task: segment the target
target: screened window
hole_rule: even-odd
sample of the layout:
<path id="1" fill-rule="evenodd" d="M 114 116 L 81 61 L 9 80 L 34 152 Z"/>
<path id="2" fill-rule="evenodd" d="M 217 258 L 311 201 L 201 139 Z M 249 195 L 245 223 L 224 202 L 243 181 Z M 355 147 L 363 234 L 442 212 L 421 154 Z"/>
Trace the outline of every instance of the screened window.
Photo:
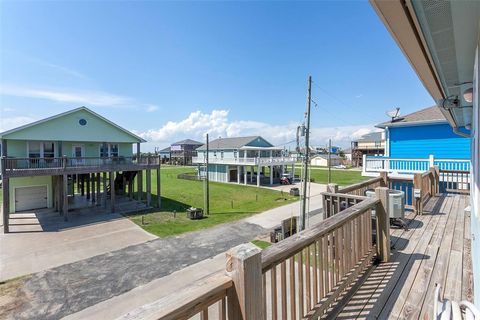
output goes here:
<path id="1" fill-rule="evenodd" d="M 118 144 L 101 144 L 100 147 L 100 157 L 104 158 L 109 157 L 118 157 L 119 155 L 119 148 Z"/>
<path id="2" fill-rule="evenodd" d="M 225 158 L 224 157 L 224 153 L 225 152 L 221 151 L 221 159 Z"/>

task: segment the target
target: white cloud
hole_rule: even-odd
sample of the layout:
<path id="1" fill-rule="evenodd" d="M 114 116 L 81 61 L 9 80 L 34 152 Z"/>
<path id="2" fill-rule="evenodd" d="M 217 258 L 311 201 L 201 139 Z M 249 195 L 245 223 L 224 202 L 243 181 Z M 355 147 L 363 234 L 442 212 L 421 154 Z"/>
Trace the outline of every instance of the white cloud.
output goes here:
<path id="1" fill-rule="evenodd" d="M 73 103 L 83 105 L 98 106 L 102 106 L 106 107 L 111 106 L 126 106 L 132 103 L 132 99 L 127 97 L 103 92 L 81 91 L 70 91 L 54 89 L 40 89 L 5 85 L 0 88 L 0 94 L 2 95 L 35 98 L 45 99 L 57 102 L 68 103 Z"/>
<path id="2" fill-rule="evenodd" d="M 2 132 L 21 126 L 32 122 L 36 120 L 38 120 L 37 119 L 27 116 L 16 116 L 14 117 L 1 117 L 0 122 L 0 132 Z"/>
<path id="3" fill-rule="evenodd" d="M 152 150 L 154 146 L 167 146 L 178 140 L 189 138 L 204 141 L 204 133 L 209 133 L 211 140 L 220 137 L 232 137 L 237 136 L 260 135 L 275 145 L 283 145 L 289 142 L 293 145 L 296 138 L 296 129 L 298 124 L 294 123 L 289 123 L 276 125 L 255 121 L 232 121 L 228 119 L 229 110 L 214 110 L 210 113 L 204 113 L 200 111 L 192 112 L 186 119 L 179 121 L 170 121 L 158 129 L 152 129 L 137 133 L 150 142 L 145 147 Z M 366 125 L 318 128 L 312 128 L 311 133 L 311 145 L 324 145 L 331 138 L 333 144 L 345 147 L 350 146 L 350 141 L 370 132 L 375 131 L 373 125 Z"/>
<path id="4" fill-rule="evenodd" d="M 158 110 L 159 109 L 158 106 L 150 104 L 148 105 L 146 105 L 146 112 L 154 112 Z"/>
<path id="5" fill-rule="evenodd" d="M 39 63 L 51 68 L 62 72 L 67 75 L 82 79 L 87 79 L 89 78 L 85 75 L 75 70 L 63 66 L 48 62 L 36 59 Z"/>

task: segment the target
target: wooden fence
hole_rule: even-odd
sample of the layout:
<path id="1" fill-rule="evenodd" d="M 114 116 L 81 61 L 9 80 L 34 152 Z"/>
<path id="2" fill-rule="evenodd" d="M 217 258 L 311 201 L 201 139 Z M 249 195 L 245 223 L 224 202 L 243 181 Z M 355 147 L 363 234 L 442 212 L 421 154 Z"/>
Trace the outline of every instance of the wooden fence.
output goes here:
<path id="1" fill-rule="evenodd" d="M 153 303 L 141 307 L 125 315 L 121 319 L 199 319 L 213 318 L 234 320 L 247 319 L 314 319 L 324 314 L 372 262 L 372 257 L 376 254 L 381 261 L 388 261 L 390 254 L 390 238 L 388 219 L 385 208 L 388 188 L 376 188 L 376 198 L 367 198 L 312 227 L 271 246 L 262 251 L 251 243 L 241 245 L 230 250 L 227 254 L 226 270 L 195 282 L 188 287 Z M 377 247 L 372 244 L 371 209 L 375 209 L 377 216 Z"/>

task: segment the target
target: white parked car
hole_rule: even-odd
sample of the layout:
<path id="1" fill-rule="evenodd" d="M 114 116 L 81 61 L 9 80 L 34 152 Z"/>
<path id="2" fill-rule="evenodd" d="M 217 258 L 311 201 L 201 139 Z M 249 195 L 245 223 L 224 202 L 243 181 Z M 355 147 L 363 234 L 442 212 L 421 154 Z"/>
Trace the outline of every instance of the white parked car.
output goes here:
<path id="1" fill-rule="evenodd" d="M 344 165 L 338 165 L 333 168 L 340 169 L 346 169 L 348 168 Z"/>

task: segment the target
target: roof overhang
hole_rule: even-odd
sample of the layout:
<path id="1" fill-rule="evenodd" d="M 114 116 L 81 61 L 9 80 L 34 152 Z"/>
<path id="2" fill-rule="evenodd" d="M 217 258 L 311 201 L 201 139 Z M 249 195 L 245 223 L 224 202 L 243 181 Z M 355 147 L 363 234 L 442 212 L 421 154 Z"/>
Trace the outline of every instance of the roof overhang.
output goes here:
<path id="1" fill-rule="evenodd" d="M 400 122 L 396 122 L 384 123 L 377 125 L 376 126 L 376 127 L 386 129 L 384 128 L 400 127 L 421 126 L 429 125 L 442 124 L 446 124 L 449 122 L 446 120 L 431 120 L 429 121 L 418 121 Z"/>
<path id="2" fill-rule="evenodd" d="M 472 112 L 471 104 L 462 99 L 462 92 L 472 85 L 474 65 L 474 56 L 479 34 L 480 1 L 452 1 L 370 0 L 373 7 L 401 49 L 416 72 L 425 87 L 437 104 L 447 120 L 453 128 L 463 127 L 471 122 Z"/>
<path id="3" fill-rule="evenodd" d="M 239 149 L 241 150 L 268 150 L 284 150 L 284 148 L 278 147 L 262 147 L 248 146 L 244 146 Z"/>

